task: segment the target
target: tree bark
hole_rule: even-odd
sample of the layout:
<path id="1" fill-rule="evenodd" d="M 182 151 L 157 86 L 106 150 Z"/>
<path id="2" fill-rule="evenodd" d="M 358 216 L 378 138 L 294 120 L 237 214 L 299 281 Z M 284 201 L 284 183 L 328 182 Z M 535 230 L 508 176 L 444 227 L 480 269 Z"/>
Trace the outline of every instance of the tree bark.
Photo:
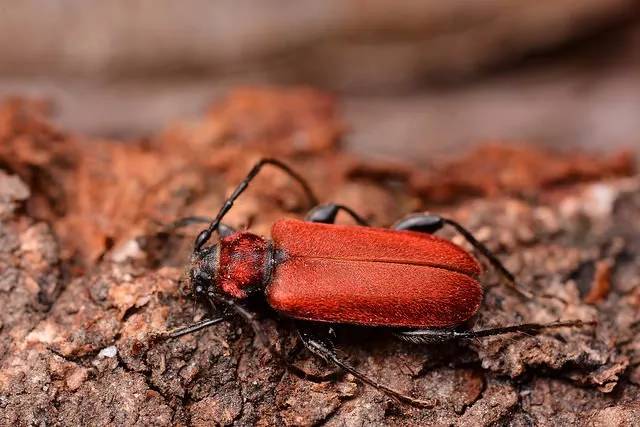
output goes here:
<path id="1" fill-rule="evenodd" d="M 14 99 L 0 107 L 0 306 L 0 423 L 4 425 L 461 425 L 631 425 L 640 420 L 640 285 L 640 184 L 630 155 L 557 154 L 537 149 L 489 146 L 429 171 L 417 165 L 364 161 L 339 150 L 344 128 L 332 97 L 309 89 L 251 89 L 236 92 L 195 123 L 180 123 L 144 141 L 107 141 L 75 136 L 57 128 L 46 119 L 46 105 Z M 165 225 L 184 215 L 211 215 L 259 157 L 279 157 L 307 177 L 323 201 L 346 203 L 378 226 L 387 226 L 409 212 L 429 210 L 445 213 L 471 229 L 518 277 L 519 286 L 535 295 L 527 300 L 500 283 L 499 276 L 488 266 L 482 276 L 486 295 L 475 328 L 572 319 L 597 320 L 596 327 L 568 328 L 428 346 L 402 343 L 379 331 L 338 330 L 339 351 L 357 367 L 390 386 L 422 399 L 437 399 L 436 407 L 424 409 L 403 405 L 346 375 L 334 381 L 317 384 L 288 374 L 254 337 L 251 329 L 238 318 L 177 340 L 159 341 L 156 333 L 191 322 L 205 313 L 201 307 L 193 311 L 183 273 L 198 226 L 171 233 Z M 277 170 L 264 171 L 228 216 L 229 224 L 268 236 L 270 224 L 281 216 L 303 217 L 306 208 L 304 195 Z M 291 323 L 262 307 L 254 307 L 272 343 L 294 344 Z M 295 362 L 312 371 L 326 371 L 328 367 L 303 351 Z M 442 234 L 464 245 L 454 234 Z"/>

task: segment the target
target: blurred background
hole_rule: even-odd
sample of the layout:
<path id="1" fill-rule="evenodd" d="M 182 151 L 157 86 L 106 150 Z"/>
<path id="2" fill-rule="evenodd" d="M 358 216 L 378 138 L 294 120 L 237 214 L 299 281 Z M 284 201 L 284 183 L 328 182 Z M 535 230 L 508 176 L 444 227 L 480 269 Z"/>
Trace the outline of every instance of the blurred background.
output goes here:
<path id="1" fill-rule="evenodd" d="M 349 131 L 345 142 L 347 149 L 369 156 L 382 156 L 401 160 L 450 154 L 484 141 L 504 140 L 516 144 L 524 142 L 571 149 L 577 146 L 595 150 L 635 146 L 640 134 L 640 2 L 633 0 L 494 0 L 474 1 L 286 0 L 256 1 L 154 0 L 91 2 L 76 0 L 39 1 L 3 2 L 0 12 L 0 96 L 21 95 L 51 98 L 55 103 L 55 121 L 65 128 L 95 136 L 136 137 L 159 131 L 173 120 L 200 115 L 210 104 L 238 85 L 311 85 L 337 94 Z"/>

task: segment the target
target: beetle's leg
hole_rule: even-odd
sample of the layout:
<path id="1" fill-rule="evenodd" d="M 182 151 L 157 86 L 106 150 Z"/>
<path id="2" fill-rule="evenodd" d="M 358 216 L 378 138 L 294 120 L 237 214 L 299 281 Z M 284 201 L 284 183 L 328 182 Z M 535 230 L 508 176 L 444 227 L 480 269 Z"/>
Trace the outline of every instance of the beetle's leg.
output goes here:
<path id="1" fill-rule="evenodd" d="M 573 320 L 569 321 L 561 321 L 544 324 L 530 323 L 509 326 L 476 330 L 434 329 L 427 329 L 396 332 L 393 334 L 402 340 L 414 343 L 435 343 L 463 339 L 478 338 L 515 333 L 536 333 L 542 330 L 546 329 L 566 327 L 580 327 L 588 325 L 593 325 L 597 322 L 584 322 L 580 320 Z"/>
<path id="2" fill-rule="evenodd" d="M 532 298 L 531 294 L 517 286 L 515 277 L 491 251 L 483 244 L 475 238 L 471 232 L 455 221 L 435 214 L 416 214 L 407 217 L 394 224 L 393 228 L 397 230 L 408 230 L 422 232 L 432 234 L 444 227 L 445 225 L 449 225 L 465 238 L 475 249 L 479 251 L 506 280 L 509 285 L 520 294 L 528 298 Z"/>
<path id="3" fill-rule="evenodd" d="M 348 372 L 361 381 L 390 396 L 402 402 L 421 407 L 430 407 L 434 406 L 436 402 L 416 399 L 401 393 L 377 382 L 358 370 L 348 363 L 339 358 L 335 352 L 333 346 L 330 341 L 325 338 L 319 337 L 317 333 L 309 329 L 303 328 L 298 331 L 301 340 L 305 347 L 313 354 L 330 363 L 334 364 L 345 371 Z"/>
<path id="4" fill-rule="evenodd" d="M 298 345 L 298 350 L 295 349 L 284 358 L 276 349 L 272 347 L 253 315 L 241 307 L 234 305 L 233 310 L 250 323 L 259 339 L 278 360 L 284 360 L 284 365 L 290 372 L 299 377 L 318 383 L 336 379 L 339 373 L 335 371 L 326 374 L 318 375 L 309 373 L 289 361 L 302 346 Z M 196 332 L 219 323 L 230 318 L 226 315 L 222 317 L 206 319 L 186 326 L 175 328 L 159 335 L 160 339 L 171 339 L 176 338 Z M 209 302 L 213 307 L 213 300 Z"/>
<path id="5" fill-rule="evenodd" d="M 407 230 L 432 234 L 441 229 L 444 225 L 444 219 L 438 215 L 428 214 L 412 214 L 395 223 L 392 228 L 396 230 Z"/>
<path id="6" fill-rule="evenodd" d="M 177 328 L 170 330 L 163 334 L 164 337 L 169 338 L 177 338 L 189 334 L 196 332 L 203 329 L 221 322 L 228 318 L 224 317 L 205 319 L 201 321 L 185 326 Z"/>
<path id="7" fill-rule="evenodd" d="M 254 314 L 244 308 L 231 299 L 221 295 L 211 295 L 212 302 L 219 301 L 225 304 L 248 323 L 253 330 L 255 335 L 261 343 L 283 367 L 295 375 L 302 378 L 308 379 L 313 382 L 322 382 L 327 380 L 325 376 L 312 374 L 308 373 L 295 365 L 289 362 L 288 358 L 280 351 L 279 351 L 272 345 L 260 324 L 256 319 Z"/>
<path id="8" fill-rule="evenodd" d="M 360 225 L 369 226 L 368 222 L 353 210 L 347 206 L 339 204 L 330 203 L 316 206 L 306 215 L 305 220 L 311 222 L 331 224 L 335 223 L 336 217 L 339 211 L 341 210 L 348 214 Z"/>
<path id="9" fill-rule="evenodd" d="M 301 185 L 308 199 L 311 206 L 316 205 L 318 202 L 308 183 L 288 166 L 278 160 L 269 158 L 264 158 L 254 165 L 246 177 L 235 189 L 220 209 L 216 216 L 211 222 L 208 228 L 201 231 L 197 237 L 194 244 L 194 252 L 198 252 L 211 236 L 218 228 L 222 219 L 232 207 L 236 199 L 245 191 L 249 184 L 258 174 L 265 165 L 272 165 L 282 170 Z"/>
<path id="10" fill-rule="evenodd" d="M 256 319 L 254 314 L 250 312 L 233 300 L 224 296 L 215 294 L 210 294 L 211 303 L 220 302 L 224 304 L 243 319 L 250 325 L 259 341 L 277 358 L 281 360 L 283 359 L 282 353 L 276 350 L 271 343 L 264 332 L 263 329 Z"/>
<path id="11" fill-rule="evenodd" d="M 216 317 L 206 318 L 200 321 L 188 325 L 175 328 L 160 334 L 161 337 L 168 339 L 176 338 L 196 332 L 219 323 L 224 320 L 226 320 L 230 317 L 230 313 L 224 312 Z M 216 315 L 218 311 L 213 301 L 207 299 L 206 302 L 210 305 L 211 314 L 216 313 Z M 196 302 L 194 298 L 194 312 Z"/>
<path id="12" fill-rule="evenodd" d="M 296 366 L 292 361 L 305 347 L 298 333 L 296 335 L 296 342 L 293 348 L 287 352 L 287 363 L 291 366 L 295 366 L 298 372 L 291 371 L 301 378 L 318 383 L 329 381 L 334 381 L 340 378 L 344 374 L 343 370 L 338 368 L 323 374 L 316 374 L 310 373 L 303 369 Z M 299 375 L 300 373 L 304 375 Z"/>

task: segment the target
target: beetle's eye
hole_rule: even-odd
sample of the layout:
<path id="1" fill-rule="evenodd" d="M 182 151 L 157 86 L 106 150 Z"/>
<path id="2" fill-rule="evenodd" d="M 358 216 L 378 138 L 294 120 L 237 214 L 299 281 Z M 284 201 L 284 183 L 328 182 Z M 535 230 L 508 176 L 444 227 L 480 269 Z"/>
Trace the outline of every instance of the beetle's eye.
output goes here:
<path id="1" fill-rule="evenodd" d="M 204 293 L 204 289 L 203 286 L 199 285 L 197 285 L 194 290 L 196 294 L 200 294 Z"/>
<path id="2" fill-rule="evenodd" d="M 200 271 L 201 272 L 198 272 L 196 276 L 196 280 L 199 282 L 208 282 L 212 280 L 211 277 L 211 276 L 204 272 Z"/>

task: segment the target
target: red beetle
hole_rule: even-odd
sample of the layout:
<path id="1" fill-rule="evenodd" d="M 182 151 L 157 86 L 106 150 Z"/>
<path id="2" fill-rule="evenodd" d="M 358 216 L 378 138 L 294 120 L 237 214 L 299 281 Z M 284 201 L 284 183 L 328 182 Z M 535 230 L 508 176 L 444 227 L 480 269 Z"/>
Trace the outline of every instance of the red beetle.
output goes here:
<path id="1" fill-rule="evenodd" d="M 337 356 L 327 331 L 333 324 L 348 324 L 384 328 L 400 338 L 415 343 L 436 342 L 462 338 L 471 338 L 517 332 L 533 332 L 552 327 L 582 326 L 583 322 L 577 320 L 544 324 L 524 324 L 474 331 L 459 328 L 479 310 L 484 292 L 478 279 L 481 269 L 477 261 L 461 247 L 431 234 L 446 225 L 452 226 L 471 244 L 513 285 L 514 277 L 491 252 L 458 223 L 436 215 L 413 215 L 396 223 L 392 229 L 373 228 L 349 207 L 336 204 L 321 205 L 311 210 L 304 221 L 288 219 L 279 220 L 273 225 L 271 241 L 248 232 L 236 232 L 220 221 L 263 166 L 269 164 L 280 168 L 301 184 L 312 204 L 316 206 L 316 199 L 305 181 L 285 164 L 273 159 L 262 159 L 227 199 L 213 221 L 195 216 L 179 221 L 176 226 L 205 221 L 211 223 L 196 239 L 189 272 L 193 295 L 213 307 L 226 307 L 247 320 L 263 344 L 294 373 L 315 378 L 291 364 L 270 344 L 253 315 L 240 302 L 252 295 L 261 295 L 272 308 L 283 315 L 296 320 L 301 341 L 310 352 L 338 366 L 368 384 L 400 400 L 417 405 L 428 405 L 432 402 L 415 399 L 376 382 Z M 221 322 L 226 316 L 209 319 L 169 332 L 167 336 L 178 337 Z M 339 210 L 348 213 L 360 225 L 335 225 L 334 221 Z M 203 246 L 218 231 L 220 238 L 218 245 Z"/>

